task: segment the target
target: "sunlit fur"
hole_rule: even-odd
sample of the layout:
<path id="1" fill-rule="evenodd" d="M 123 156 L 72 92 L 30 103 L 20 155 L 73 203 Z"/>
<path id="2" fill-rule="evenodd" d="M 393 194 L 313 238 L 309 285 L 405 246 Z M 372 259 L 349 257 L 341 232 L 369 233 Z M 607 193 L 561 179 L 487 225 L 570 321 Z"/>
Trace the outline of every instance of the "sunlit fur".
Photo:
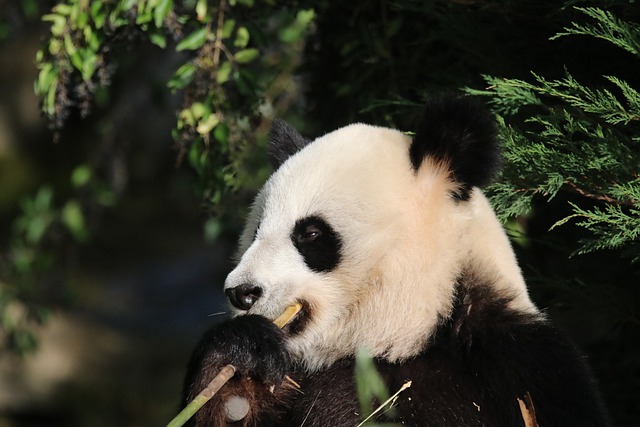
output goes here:
<path id="1" fill-rule="evenodd" d="M 304 331 L 288 340 L 289 349 L 309 371 L 316 371 L 343 357 L 353 355 L 358 347 L 366 347 L 374 355 L 392 362 L 415 356 L 424 348 L 441 319 L 447 318 L 452 310 L 456 280 L 465 269 L 487 276 L 500 293 L 513 297 L 511 307 L 529 313 L 538 313 L 529 297 L 511 247 L 487 200 L 478 189 L 473 189 L 468 201 L 455 200 L 451 195 L 457 184 L 453 180 L 447 163 L 441 159 L 425 159 L 417 172 L 413 170 L 408 154 L 411 138 L 399 131 L 355 123 L 317 139 L 288 159 L 270 178 L 257 197 L 240 242 L 237 266 L 227 278 L 225 289 L 249 282 L 262 286 L 264 294 L 248 312 L 274 319 L 288 305 L 296 301 L 306 301 L 311 307 L 312 318 Z M 336 269 L 328 273 L 316 273 L 310 270 L 291 242 L 290 234 L 296 220 L 311 215 L 321 215 L 343 239 L 342 260 Z"/>

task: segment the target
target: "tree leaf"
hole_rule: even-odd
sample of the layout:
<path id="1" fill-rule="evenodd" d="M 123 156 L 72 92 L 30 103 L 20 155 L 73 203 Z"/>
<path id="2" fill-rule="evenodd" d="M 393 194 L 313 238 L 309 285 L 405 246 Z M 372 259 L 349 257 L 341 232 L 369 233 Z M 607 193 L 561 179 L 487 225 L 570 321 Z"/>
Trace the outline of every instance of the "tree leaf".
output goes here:
<path id="1" fill-rule="evenodd" d="M 216 77 L 218 84 L 222 84 L 228 81 L 229 76 L 232 70 L 232 65 L 230 62 L 226 61 L 222 63 L 218 69 Z"/>
<path id="2" fill-rule="evenodd" d="M 154 19 L 155 25 L 158 28 L 162 27 L 164 20 L 169 12 L 173 6 L 173 0 L 158 0 L 158 3 L 155 8 L 153 12 Z"/>
<path id="3" fill-rule="evenodd" d="M 235 27 L 236 21 L 232 19 L 228 19 L 224 22 L 221 33 L 221 37 L 222 39 L 226 39 L 230 37 L 232 32 Z"/>
<path id="4" fill-rule="evenodd" d="M 176 72 L 172 78 L 168 83 L 168 86 L 172 91 L 181 89 L 188 85 L 192 80 L 195 73 L 195 65 L 191 63 L 186 63 L 179 68 Z"/>
<path id="5" fill-rule="evenodd" d="M 216 114 L 212 114 L 204 120 L 200 121 L 196 129 L 199 134 L 204 135 L 209 133 L 213 129 L 217 126 L 220 121 Z"/>
<path id="6" fill-rule="evenodd" d="M 163 49 L 166 47 L 166 38 L 162 33 L 156 32 L 151 32 L 149 35 L 150 42 L 157 46 Z"/>
<path id="7" fill-rule="evenodd" d="M 247 48 L 249 49 L 244 49 L 237 52 L 234 57 L 235 61 L 241 64 L 252 62 L 254 60 L 259 56 L 259 50 L 255 48 Z"/>
<path id="8" fill-rule="evenodd" d="M 239 48 L 245 48 L 250 40 L 250 36 L 249 32 L 246 27 L 242 26 L 243 27 L 239 27 L 236 33 L 236 38 L 233 45 Z"/>
<path id="9" fill-rule="evenodd" d="M 206 27 L 198 29 L 193 32 L 180 41 L 176 47 L 176 51 L 193 50 L 198 49 L 203 46 L 207 38 L 207 34 L 208 32 Z"/>
<path id="10" fill-rule="evenodd" d="M 84 216 L 80 204 L 75 200 L 69 200 L 64 206 L 61 213 L 62 220 L 68 229 L 77 240 L 84 241 L 87 237 L 87 233 Z"/>

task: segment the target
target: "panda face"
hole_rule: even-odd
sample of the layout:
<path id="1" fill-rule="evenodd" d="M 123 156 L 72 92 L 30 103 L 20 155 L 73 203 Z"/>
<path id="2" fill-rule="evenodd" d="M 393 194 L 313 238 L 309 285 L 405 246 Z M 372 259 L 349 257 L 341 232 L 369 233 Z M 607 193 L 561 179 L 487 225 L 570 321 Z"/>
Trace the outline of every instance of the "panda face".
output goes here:
<path id="1" fill-rule="evenodd" d="M 272 319 L 293 302 L 302 302 L 304 314 L 291 325 L 295 333 L 291 341 L 305 346 L 312 342 L 320 343 L 342 328 L 341 323 L 352 316 L 350 310 L 358 305 L 377 285 L 384 260 L 399 242 L 407 243 L 408 222 L 416 221 L 414 205 L 417 201 L 415 178 L 408 155 L 410 138 L 398 131 L 359 124 L 346 127 L 317 139 L 286 160 L 270 178 L 257 197 L 241 239 L 238 265 L 227 278 L 225 288 L 236 314 L 251 313 L 260 314 Z"/>
<path id="2" fill-rule="evenodd" d="M 433 106 L 413 139 L 396 130 L 358 124 L 347 126 L 310 142 L 281 122 L 276 123 L 272 153 L 276 169 L 256 198 L 240 241 L 237 265 L 224 282 L 235 315 L 258 314 L 274 320 L 287 306 L 299 302 L 304 308 L 287 328 L 289 351 L 310 371 L 318 370 L 343 357 L 353 356 L 359 347 L 366 347 L 373 355 L 393 362 L 411 357 L 419 353 L 440 321 L 448 316 L 452 308 L 456 279 L 468 268 L 488 273 L 498 290 L 508 292 L 519 307 L 534 310 L 508 241 L 489 204 L 476 187 L 488 182 L 494 172 L 492 143 L 483 133 L 488 124 L 463 106 Z M 483 122 L 474 127 L 474 120 Z"/>

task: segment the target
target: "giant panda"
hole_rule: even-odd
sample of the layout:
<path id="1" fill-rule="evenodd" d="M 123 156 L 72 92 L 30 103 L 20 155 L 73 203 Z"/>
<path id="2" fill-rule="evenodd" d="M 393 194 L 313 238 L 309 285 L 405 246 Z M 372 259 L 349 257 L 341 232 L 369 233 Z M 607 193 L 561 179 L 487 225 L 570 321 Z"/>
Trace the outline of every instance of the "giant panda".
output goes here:
<path id="1" fill-rule="evenodd" d="M 489 203 L 481 191 L 499 172 L 501 157 L 493 119 L 474 99 L 452 96 L 429 100 L 412 135 L 392 129 L 361 124 L 352 124 L 309 141 L 283 121 L 275 121 L 271 131 L 269 152 L 275 170 L 256 197 L 239 243 L 237 265 L 225 280 L 224 291 L 232 305 L 233 317 L 208 331 L 194 350 L 185 378 L 184 404 L 194 398 L 225 364 L 233 364 L 238 372 L 190 421 L 196 426 L 255 426 L 356 427 L 362 419 L 354 381 L 355 355 L 362 347 L 369 352 L 390 393 L 410 380 L 412 385 L 398 395 L 395 410 L 379 416 L 377 421 L 408 426 L 459 427 L 482 426 L 570 427 L 607 426 L 607 417 L 585 360 L 532 302 L 512 248 Z M 271 322 L 293 302 L 302 303 L 303 310 L 282 330 Z M 237 398 L 249 405 L 242 419 L 229 419 L 227 404 Z M 528 408 L 529 420 L 523 413 L 521 402 Z M 285 376 L 300 385 L 299 390 Z"/>

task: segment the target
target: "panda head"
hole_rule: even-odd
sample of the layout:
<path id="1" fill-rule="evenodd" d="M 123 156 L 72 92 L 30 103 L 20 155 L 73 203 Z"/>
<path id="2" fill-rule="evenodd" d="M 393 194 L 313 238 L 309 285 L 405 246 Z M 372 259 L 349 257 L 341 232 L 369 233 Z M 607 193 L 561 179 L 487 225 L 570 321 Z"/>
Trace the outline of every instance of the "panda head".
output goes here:
<path id="1" fill-rule="evenodd" d="M 512 250 L 488 202 L 478 189 L 493 180 L 501 161 L 492 118 L 475 103 L 465 98 L 443 98 L 427 104 L 413 138 L 397 130 L 358 124 L 347 126 L 309 142 L 285 123 L 277 120 L 272 127 L 270 152 L 275 171 L 258 194 L 241 237 L 237 265 L 225 281 L 225 290 L 236 314 L 261 314 L 273 320 L 291 303 L 300 302 L 304 308 L 288 327 L 288 346 L 296 358 L 311 371 L 327 366 L 339 358 L 352 356 L 359 347 L 365 347 L 376 356 L 395 361 L 414 356 L 425 346 L 438 323 L 450 314 L 458 277 L 470 269 L 487 277 L 496 289 L 509 293 L 518 309 L 533 310 Z"/>

